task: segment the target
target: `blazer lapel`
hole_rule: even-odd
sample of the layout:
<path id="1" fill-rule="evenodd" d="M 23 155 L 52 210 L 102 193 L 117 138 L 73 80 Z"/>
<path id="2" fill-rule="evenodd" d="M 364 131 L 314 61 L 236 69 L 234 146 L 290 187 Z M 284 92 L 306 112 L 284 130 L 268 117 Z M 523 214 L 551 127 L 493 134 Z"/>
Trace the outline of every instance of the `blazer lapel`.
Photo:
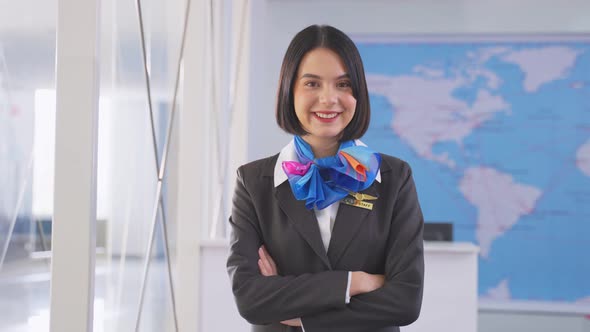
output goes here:
<path id="1" fill-rule="evenodd" d="M 358 232 L 361 225 L 371 211 L 363 208 L 348 205 L 341 202 L 339 206 L 337 214 L 332 232 L 327 254 L 330 262 L 335 266 L 343 254 L 347 246 Z M 369 188 L 362 192 L 378 198 L 378 187 L 379 184 L 376 180 Z"/>
<path id="2" fill-rule="evenodd" d="M 289 221 L 293 223 L 295 227 L 302 237 L 306 240 L 313 250 L 322 260 L 330 270 L 332 269 L 331 265 L 323 245 L 317 220 L 313 210 L 308 210 L 305 206 L 305 202 L 296 200 L 293 195 L 288 182 L 285 182 L 275 188 L 275 195 L 282 210 L 288 217 Z"/>

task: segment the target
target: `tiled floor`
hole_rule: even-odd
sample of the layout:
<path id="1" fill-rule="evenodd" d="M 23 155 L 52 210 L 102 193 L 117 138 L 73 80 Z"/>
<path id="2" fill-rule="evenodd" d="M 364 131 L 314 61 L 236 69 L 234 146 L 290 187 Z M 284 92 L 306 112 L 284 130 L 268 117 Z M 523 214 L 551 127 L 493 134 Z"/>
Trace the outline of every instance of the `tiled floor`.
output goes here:
<path id="1" fill-rule="evenodd" d="M 0 271 L 0 332 L 49 332 L 50 270 L 48 259 L 26 259 L 7 261 Z M 96 278 L 95 277 L 94 332 L 133 332 L 139 306 L 139 299 L 143 267 L 143 261 L 139 259 L 127 259 L 123 264 L 119 259 L 109 262 L 103 258 L 97 257 Z M 173 323 L 171 319 L 171 305 L 165 261 L 156 260 L 151 263 L 140 327 L 139 331 L 173 331 Z"/>

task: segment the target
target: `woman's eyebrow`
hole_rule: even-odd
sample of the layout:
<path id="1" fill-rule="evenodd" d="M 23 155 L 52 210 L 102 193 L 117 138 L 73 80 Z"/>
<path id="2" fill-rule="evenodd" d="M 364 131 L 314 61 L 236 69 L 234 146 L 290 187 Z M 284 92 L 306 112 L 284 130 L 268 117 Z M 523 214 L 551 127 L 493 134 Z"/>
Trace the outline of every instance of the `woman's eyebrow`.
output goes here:
<path id="1" fill-rule="evenodd" d="M 305 78 L 322 79 L 322 77 L 321 76 L 309 73 L 305 73 L 299 78 L 301 79 Z M 345 78 L 350 78 L 350 75 L 347 73 L 344 74 L 339 76 L 335 79 L 337 80 Z"/>

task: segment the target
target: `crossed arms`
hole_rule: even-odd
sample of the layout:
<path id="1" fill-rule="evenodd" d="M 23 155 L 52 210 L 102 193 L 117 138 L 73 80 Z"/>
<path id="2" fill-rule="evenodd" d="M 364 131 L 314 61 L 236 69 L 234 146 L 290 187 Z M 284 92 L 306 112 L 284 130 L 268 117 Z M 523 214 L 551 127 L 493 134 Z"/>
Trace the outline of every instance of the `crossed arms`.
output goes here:
<path id="1" fill-rule="evenodd" d="M 259 250 L 263 242 L 259 223 L 251 197 L 244 182 L 241 169 L 238 173 L 233 212 L 230 221 L 232 232 L 230 254 L 227 264 L 238 309 L 241 315 L 252 324 L 266 324 L 280 322 L 290 325 L 297 325 L 300 321 L 308 332 L 317 327 L 350 328 L 358 327 L 371 328 L 407 325 L 416 320 L 419 314 L 422 297 L 423 273 L 422 217 L 409 167 L 401 172 L 402 180 L 394 207 L 395 211 L 390 229 L 388 249 L 386 253 L 384 275 L 372 275 L 359 271 L 353 271 L 350 291 L 351 299 L 349 304 L 345 304 L 344 297 L 348 281 L 348 271 L 327 271 L 297 275 L 279 275 L 275 265 L 273 270 L 270 254 L 264 260 L 265 252 Z"/>

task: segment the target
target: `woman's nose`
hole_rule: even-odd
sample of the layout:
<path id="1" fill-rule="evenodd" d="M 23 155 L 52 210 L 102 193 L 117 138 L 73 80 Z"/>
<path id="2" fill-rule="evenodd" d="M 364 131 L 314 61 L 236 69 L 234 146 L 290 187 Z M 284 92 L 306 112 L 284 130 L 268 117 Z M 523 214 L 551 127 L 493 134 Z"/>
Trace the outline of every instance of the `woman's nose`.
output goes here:
<path id="1" fill-rule="evenodd" d="M 320 94 L 320 103 L 330 105 L 334 104 L 338 101 L 337 91 L 334 89 L 330 87 L 327 87 L 323 88 Z"/>

